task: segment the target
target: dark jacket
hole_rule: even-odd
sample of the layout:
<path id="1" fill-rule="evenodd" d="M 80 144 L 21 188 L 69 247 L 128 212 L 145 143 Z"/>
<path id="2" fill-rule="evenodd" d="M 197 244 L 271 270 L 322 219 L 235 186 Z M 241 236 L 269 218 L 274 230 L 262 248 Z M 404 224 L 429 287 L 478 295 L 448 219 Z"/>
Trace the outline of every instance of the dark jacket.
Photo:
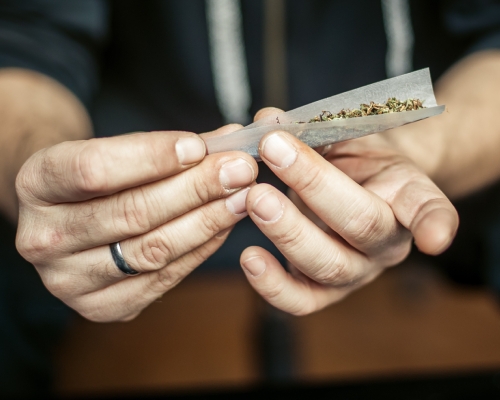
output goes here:
<path id="1" fill-rule="evenodd" d="M 223 119 L 214 88 L 205 4 L 204 0 L 116 0 L 0 0 L 0 67 L 18 67 L 32 69 L 48 75 L 61 82 L 77 95 L 93 115 L 97 136 L 141 130 L 187 130 L 197 132 L 209 131 L 222 125 Z M 286 62 L 287 104 L 291 108 L 385 78 L 391 22 L 381 3 L 373 0 L 286 0 Z M 47 385 L 49 349 L 66 314 L 66 309 L 45 292 L 31 266 L 21 260 L 14 249 L 14 229 L 3 222 L 0 252 L 3 256 L 0 269 L 0 393 L 19 390 L 32 394 Z M 452 64 L 468 53 L 488 48 L 500 48 L 500 3 L 494 0 L 410 0 L 411 26 L 406 39 L 411 41 L 410 68 L 430 67 L 433 78 L 437 78 Z M 251 99 L 250 115 L 267 104 L 264 95 L 263 4 L 261 0 L 241 0 L 242 25 Z M 269 246 L 247 221 L 232 237 L 230 244 L 211 260 L 214 266 L 238 266 L 238 255 L 247 244 L 262 244 Z"/>

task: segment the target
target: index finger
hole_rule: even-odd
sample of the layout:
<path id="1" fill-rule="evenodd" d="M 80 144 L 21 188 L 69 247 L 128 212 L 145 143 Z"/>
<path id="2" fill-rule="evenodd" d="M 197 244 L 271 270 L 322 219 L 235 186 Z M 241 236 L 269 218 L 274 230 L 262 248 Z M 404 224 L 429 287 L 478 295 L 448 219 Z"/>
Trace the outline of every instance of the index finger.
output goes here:
<path id="1" fill-rule="evenodd" d="M 20 196 L 27 195 L 46 202 L 53 203 L 80 201 L 107 195 L 174 175 L 198 163 L 205 157 L 206 151 L 204 141 L 195 134 L 187 132 L 148 132 L 105 138 L 67 142 L 42 150 L 31 157 L 22 169 L 18 177 L 17 185 Z"/>

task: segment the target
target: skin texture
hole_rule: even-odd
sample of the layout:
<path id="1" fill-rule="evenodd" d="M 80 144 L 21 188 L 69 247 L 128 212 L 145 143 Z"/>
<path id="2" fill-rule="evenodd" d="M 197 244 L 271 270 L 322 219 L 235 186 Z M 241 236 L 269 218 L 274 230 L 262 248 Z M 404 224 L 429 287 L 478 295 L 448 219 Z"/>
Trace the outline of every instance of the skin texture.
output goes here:
<path id="1" fill-rule="evenodd" d="M 262 160 L 293 190 L 290 199 L 269 185 L 258 185 L 252 188 L 247 198 L 247 209 L 251 218 L 276 245 L 289 261 L 290 273 L 286 272 L 272 255 L 263 249 L 256 247 L 247 248 L 241 256 L 242 266 L 252 286 L 273 305 L 295 315 L 309 314 L 341 299 L 353 290 L 371 281 L 386 268 L 402 261 L 409 253 L 413 237 L 418 247 L 428 254 L 438 254 L 450 244 L 458 225 L 458 217 L 451 203 L 430 179 L 409 160 L 390 148 L 382 137 L 375 142 L 360 141 L 351 145 L 335 146 L 323 157 L 285 132 L 274 132 L 265 137 L 261 143 Z M 272 148 L 277 138 L 283 141 L 280 147 L 291 146 L 295 152 L 295 159 L 288 155 L 278 158 Z"/>
<path id="2" fill-rule="evenodd" d="M 448 105 L 444 115 L 379 134 L 338 144 L 323 150 L 321 156 L 284 131 L 271 133 L 262 138 L 260 149 L 261 158 L 291 189 L 289 199 L 268 185 L 255 185 L 247 196 L 247 209 L 251 218 L 276 245 L 289 261 L 287 272 L 270 253 L 259 247 L 247 248 L 241 256 L 241 264 L 251 285 L 272 305 L 295 315 L 309 314 L 341 299 L 354 290 L 371 281 L 385 269 L 402 261 L 409 252 L 412 239 L 422 252 L 433 255 L 443 252 L 451 243 L 458 227 L 458 215 L 445 194 L 453 198 L 460 198 L 498 180 L 500 173 L 500 115 L 496 110 L 497 96 L 500 85 L 500 51 L 476 53 L 454 66 L 436 85 L 437 102 Z M 276 113 L 276 109 L 264 109 L 256 115 L 256 119 L 264 118 L 269 113 Z"/>
<path id="3" fill-rule="evenodd" d="M 500 85 L 500 49 L 475 53 L 462 60 L 452 67 L 435 85 L 436 97 L 439 103 L 446 105 L 446 111 L 441 116 L 405 126 L 400 129 L 387 132 L 385 136 L 398 150 L 413 160 L 452 199 L 462 198 L 497 181 L 500 176 L 500 158 L 498 154 L 500 143 L 500 114 L 497 110 L 498 92 Z"/>
<path id="4" fill-rule="evenodd" d="M 207 156 L 204 142 L 197 134 L 185 132 L 161 132 L 139 133 L 103 139 L 89 139 L 92 130 L 84 108 L 71 93 L 54 81 L 39 74 L 20 70 L 9 70 L 0 73 L 0 109 L 4 118 L 0 134 L 0 169 L 1 211 L 14 222 L 19 211 L 17 245 L 20 254 L 34 265 L 49 291 L 87 318 L 96 321 L 128 320 L 138 315 L 143 308 L 172 288 L 223 244 L 235 223 L 246 216 L 245 198 L 259 171 L 254 160 L 245 153 L 231 152 Z M 112 261 L 108 244 L 119 240 L 127 262 L 142 274 L 131 279 L 119 271 Z M 207 135 L 219 135 L 238 129 L 239 125 L 229 125 Z M 14 182 L 19 199 L 15 197 Z"/>
<path id="5" fill-rule="evenodd" d="M 111 138 L 65 142 L 38 152 L 25 163 L 17 179 L 17 189 L 20 201 L 20 214 L 17 244 L 19 252 L 36 267 L 44 283 L 51 292 L 86 317 L 95 321 L 126 320 L 133 318 L 146 306 L 172 288 L 223 244 L 234 224 L 246 216 L 245 201 L 248 189 L 257 176 L 257 165 L 249 155 L 235 152 L 207 156 L 203 140 L 195 134 L 183 132 L 149 132 Z M 124 256 L 130 266 L 142 274 L 129 278 L 117 269 L 111 257 L 108 243 L 120 242 Z"/>
<path id="6" fill-rule="evenodd" d="M 90 120 L 84 108 L 71 92 L 55 81 L 43 75 L 30 71 L 19 69 L 0 69 L 0 119 L 2 123 L 0 127 L 0 194 L 0 212 L 14 223 L 18 220 L 18 204 L 15 189 L 15 179 L 22 165 L 32 154 L 41 149 L 68 140 L 88 139 L 93 136 Z"/>
<path id="7" fill-rule="evenodd" d="M 500 146 L 499 117 L 493 102 L 500 84 L 499 53 L 479 53 L 459 63 L 438 83 L 438 99 L 449 107 L 449 114 L 378 135 L 336 145 L 319 154 L 284 132 L 269 133 L 260 141 L 261 159 L 291 188 L 290 199 L 269 185 L 255 183 L 258 169 L 254 160 L 244 153 L 232 152 L 205 156 L 204 142 L 196 134 L 184 132 L 154 132 L 87 140 L 92 131 L 83 107 L 70 92 L 51 80 L 31 72 L 13 70 L 0 73 L 0 103 L 5 122 L 0 130 L 0 168 L 1 212 L 15 222 L 19 211 L 17 245 L 19 252 L 35 266 L 48 290 L 86 317 L 96 321 L 128 320 L 177 284 L 221 245 L 235 224 L 248 214 L 290 261 L 289 273 L 266 251 L 255 246 L 244 250 L 240 260 L 251 285 L 272 305 L 296 315 L 309 314 L 343 298 L 407 256 L 413 239 L 423 253 L 438 254 L 450 245 L 458 225 L 457 213 L 439 186 L 452 197 L 463 196 L 498 179 L 498 157 L 491 148 Z M 129 278 L 116 269 L 107 244 L 120 240 L 125 260 L 142 274 Z M 233 124 L 205 135 L 222 135 L 239 128 Z M 474 114 L 485 116 L 485 121 L 470 123 Z M 261 118 L 270 110 L 262 110 L 255 118 Z M 463 106 L 466 96 L 475 99 Z M 19 207 L 14 192 L 15 180 Z"/>

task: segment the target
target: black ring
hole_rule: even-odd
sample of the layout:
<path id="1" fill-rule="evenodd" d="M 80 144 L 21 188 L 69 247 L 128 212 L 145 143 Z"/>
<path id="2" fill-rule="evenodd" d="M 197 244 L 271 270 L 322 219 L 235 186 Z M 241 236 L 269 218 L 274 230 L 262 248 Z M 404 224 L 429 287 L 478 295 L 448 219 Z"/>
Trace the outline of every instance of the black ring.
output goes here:
<path id="1" fill-rule="evenodd" d="M 109 245 L 112 257 L 118 269 L 127 275 L 135 275 L 139 274 L 139 272 L 130 267 L 125 260 L 121 251 L 121 248 L 119 242 L 117 242 Z"/>

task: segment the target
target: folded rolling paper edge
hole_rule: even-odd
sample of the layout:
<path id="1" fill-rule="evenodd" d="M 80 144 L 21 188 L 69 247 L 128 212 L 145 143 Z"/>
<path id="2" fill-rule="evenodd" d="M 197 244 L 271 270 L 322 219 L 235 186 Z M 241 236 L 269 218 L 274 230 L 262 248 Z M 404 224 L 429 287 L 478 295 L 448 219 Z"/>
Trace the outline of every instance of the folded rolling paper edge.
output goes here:
<path id="1" fill-rule="evenodd" d="M 289 132 L 311 147 L 315 147 L 330 144 L 361 137 L 397 127 L 441 114 L 445 109 L 445 105 L 400 113 L 385 114 L 346 120 L 338 120 L 316 123 L 263 126 L 234 132 L 227 135 L 209 138 L 205 140 L 209 154 L 226 151 L 243 151 L 258 159 L 258 147 L 261 137 L 270 132 L 280 130 Z M 316 138 L 312 135 L 316 134 Z"/>
<path id="2" fill-rule="evenodd" d="M 396 97 L 401 100 L 409 98 L 419 98 L 427 108 L 437 106 L 435 98 L 429 69 L 426 68 L 406 74 L 380 81 L 345 92 L 319 100 L 288 111 L 284 113 L 279 113 L 269 116 L 244 127 L 243 130 L 255 128 L 259 126 L 277 124 L 277 117 L 281 124 L 286 124 L 293 123 L 297 121 L 305 120 L 326 110 L 334 112 L 349 108 L 351 109 L 359 107 L 360 104 L 372 101 L 377 102 L 384 102 L 391 97 Z"/>
<path id="3" fill-rule="evenodd" d="M 205 139 L 209 154 L 217 152 L 236 150 L 246 152 L 258 159 L 258 145 L 262 137 L 267 133 L 274 130 L 284 130 L 298 137 L 305 143 L 311 146 L 316 146 L 334 143 L 359 137 L 393 128 L 442 113 L 445 106 L 437 106 L 433 90 L 429 68 L 381 81 L 311 103 L 292 110 L 265 118 L 227 135 Z M 332 111 L 348 108 L 354 108 L 363 103 L 376 102 L 385 102 L 390 96 L 402 99 L 417 98 L 423 101 L 426 108 L 418 110 L 323 122 L 307 123 L 297 123 L 297 121 L 308 120 L 325 110 Z M 320 137 L 314 138 L 313 133 Z"/>

